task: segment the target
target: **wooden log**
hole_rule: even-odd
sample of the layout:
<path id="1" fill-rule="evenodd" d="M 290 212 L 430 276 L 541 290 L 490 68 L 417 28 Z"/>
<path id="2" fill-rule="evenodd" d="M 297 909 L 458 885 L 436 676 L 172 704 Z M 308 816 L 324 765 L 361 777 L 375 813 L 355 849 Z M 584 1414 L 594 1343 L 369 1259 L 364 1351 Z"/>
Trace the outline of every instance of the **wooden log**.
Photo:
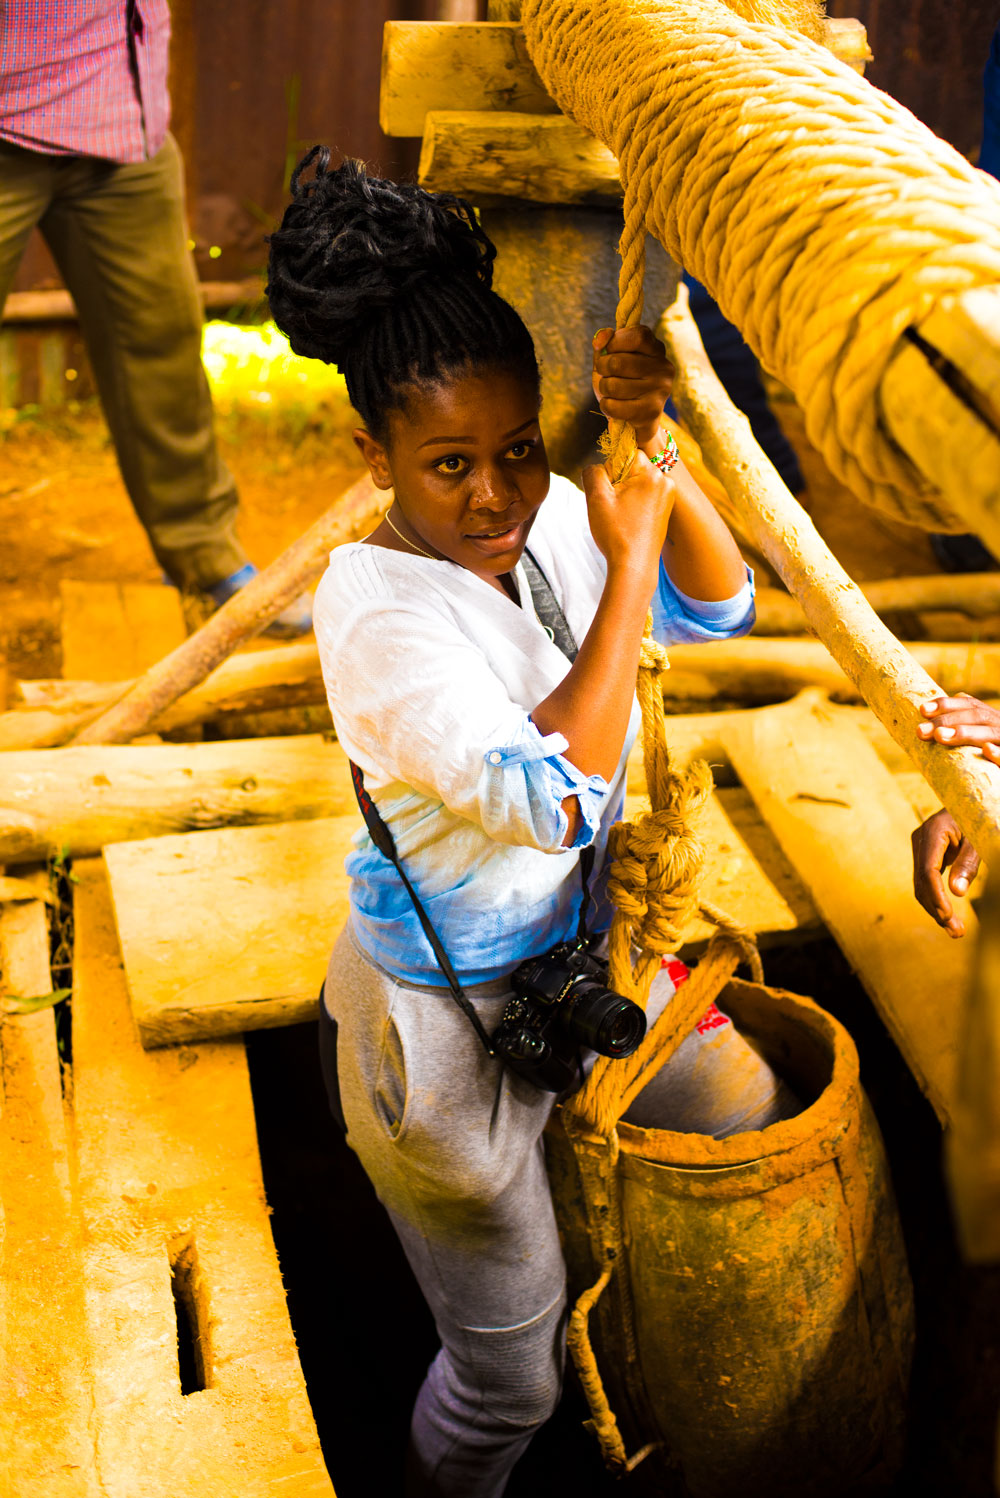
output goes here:
<path id="1" fill-rule="evenodd" d="M 529 57 L 519 22 L 510 18 L 509 0 L 502 11 L 491 11 L 490 21 L 464 25 L 439 21 L 388 21 L 384 32 L 380 102 L 380 126 L 387 135 L 422 136 L 428 111 L 509 111 L 520 114 L 558 114 L 558 108 L 545 89 Z M 865 27 L 858 21 L 827 22 L 826 43 L 832 52 L 860 72 L 869 55 Z"/>
<path id="2" fill-rule="evenodd" d="M 813 640 L 752 638 L 672 647 L 669 653 L 671 668 L 662 680 L 665 700 L 682 702 L 723 700 L 751 703 L 779 702 L 810 686 L 820 687 L 842 703 L 861 700 L 862 690 L 840 668 L 823 645 Z M 323 705 L 325 695 L 317 646 L 311 642 L 234 656 L 216 669 L 206 680 L 140 726 L 140 731 L 170 731 L 224 716 L 272 709 Z M 0 750 L 40 749 L 93 742 L 85 726 L 98 720 L 131 684 L 74 683 L 45 680 L 17 685 L 24 704 L 0 715 Z M 940 687 L 928 686 L 926 693 L 966 691 L 979 696 L 1000 696 L 1000 644 L 933 642 L 911 642 L 909 660 L 934 675 Z"/>
<path id="3" fill-rule="evenodd" d="M 74 858 L 97 854 L 107 844 L 224 826 L 253 825 L 337 816 L 352 811 L 356 805 L 347 758 L 341 746 L 316 735 L 186 745 L 85 747 L 10 753 L 4 760 L 0 788 L 0 864 L 49 859 L 59 854 Z"/>
<path id="4" fill-rule="evenodd" d="M 124 743 L 141 735 L 182 695 L 201 683 L 236 647 L 260 632 L 324 570 L 331 548 L 366 535 L 373 529 L 392 501 L 375 488 L 368 473 L 343 494 L 294 544 L 212 616 L 202 628 L 143 676 L 120 702 L 74 737 L 79 743 Z"/>
<path id="5" fill-rule="evenodd" d="M 199 685 L 166 705 L 162 711 L 139 726 L 137 736 L 152 729 L 165 731 L 208 721 L 227 712 L 241 713 L 285 707 L 317 705 L 326 701 L 316 645 L 311 642 L 240 654 L 226 660 Z M 0 750 L 40 749 L 68 743 L 88 725 L 95 724 L 127 693 L 135 690 L 145 678 L 136 683 L 74 683 L 62 682 L 20 683 L 18 691 L 25 704 L 0 715 Z"/>
<path id="6" fill-rule="evenodd" d="M 91 1353 L 82 1275 L 82 1241 L 72 1191 L 70 1154 L 53 1012 L 49 1010 L 4 1019 L 0 1028 L 0 1244 L 3 1250 L 3 1272 L 0 1276 L 0 1449 L 3 1453 L 2 1490 L 6 1498 L 92 1498 L 107 1492 L 98 1482 L 90 1424 L 93 1411 Z M 0 903 L 0 970 L 3 994 L 37 997 L 51 990 L 46 903 L 38 898 L 13 905 Z"/>
<path id="7" fill-rule="evenodd" d="M 241 1040 L 144 1054 L 130 1015 L 104 870 L 100 860 L 82 860 L 76 864 L 73 1023 L 74 1108 L 80 1207 L 84 1229 L 84 1270 L 94 1361 L 92 1422 L 103 1494 L 110 1498 L 292 1498 L 332 1498 L 292 1333 L 265 1200 L 245 1050 Z M 177 1348 L 182 1331 L 177 1301 L 187 1314 L 192 1383 L 182 1389 Z M 216 920 L 223 929 L 228 913 L 219 905 Z"/>
<path id="8" fill-rule="evenodd" d="M 333 941 L 347 915 L 347 881 L 343 863 L 361 819 L 357 815 L 263 828 L 235 828 L 117 845 L 104 849 L 133 1013 L 144 1045 L 154 1047 L 311 1019 Z M 820 933 L 821 926 L 799 880 L 787 870 L 774 843 L 749 811 L 742 792 L 732 800 L 715 797 L 705 816 L 704 837 L 718 852 L 709 870 L 703 895 L 758 931 L 764 942 Z M 688 951 L 701 949 L 714 928 L 697 916 L 685 932 Z"/>
<path id="9" fill-rule="evenodd" d="M 877 614 L 882 618 L 945 611 L 963 614 L 973 621 L 1000 616 L 1000 572 L 991 573 L 914 576 L 859 583 L 859 587 Z M 758 588 L 756 595 L 757 622 L 754 631 L 756 635 L 770 636 L 804 634 L 808 628 L 802 609 L 794 597 L 780 589 Z"/>
<path id="10" fill-rule="evenodd" d="M 457 192 L 478 199 L 488 196 L 501 196 L 545 203 L 617 206 L 623 199 L 616 158 L 603 144 L 562 115 L 432 110 L 427 113 L 417 178 L 428 190 Z"/>
<path id="11" fill-rule="evenodd" d="M 965 1259 L 986 1265 L 1000 1261 L 1000 1090 L 996 1084 L 1000 1068 L 1000 885 L 994 872 L 990 877 L 980 908 L 979 939 L 973 961 L 963 1032 L 959 1049 L 957 1084 L 951 1128 L 946 1139 L 947 1170 L 960 1246 Z"/>
<path id="12" fill-rule="evenodd" d="M 839 702 L 863 701 L 865 684 L 851 680 L 820 640 L 751 638 L 672 647 L 669 652 L 670 668 L 664 680 L 664 694 L 667 699 L 706 700 L 718 698 L 747 703 L 780 702 L 813 685 L 822 689 Z M 902 644 L 889 636 L 897 650 L 927 675 L 929 691 L 922 701 L 942 690 L 950 694 L 964 691 L 976 696 L 1000 696 L 1000 644 L 909 642 Z M 919 719 L 911 717 L 911 732 Z M 938 687 L 929 685 L 932 676 Z"/>
<path id="13" fill-rule="evenodd" d="M 75 321 L 77 316 L 75 305 L 69 292 L 64 290 L 14 292 L 9 294 L 2 310 L 2 323 L 11 324 L 62 321 Z M 241 304 L 257 304 L 263 301 L 263 283 L 259 277 L 253 277 L 237 282 L 202 282 L 199 288 L 205 311 L 225 311 Z"/>
<path id="14" fill-rule="evenodd" d="M 972 748 L 950 750 L 918 739 L 919 704 L 939 694 L 940 687 L 878 619 L 867 600 L 827 548 L 806 513 L 789 492 L 753 438 L 747 419 L 734 407 L 710 365 L 685 301 L 678 300 L 661 319 L 660 332 L 679 371 L 673 395 L 707 462 L 736 502 L 759 549 L 800 603 L 811 627 L 897 742 L 903 748 L 989 863 L 1000 862 L 1000 786 L 995 768 L 985 763 Z"/>
<path id="15" fill-rule="evenodd" d="M 36 859 L 91 856 L 107 844 L 228 826 L 249 826 L 338 816 L 352 813 L 356 805 L 346 756 L 340 746 L 318 735 L 181 745 L 72 747 L 53 754 L 50 750 L 11 752 L 5 757 L 0 792 L 0 862 L 15 864 Z M 668 738 L 674 763 L 681 769 L 698 757 L 708 760 L 720 788 L 737 784 L 726 745 L 729 732 L 744 721 L 747 710 L 668 717 Z M 858 725 L 925 817 L 938 803 L 912 765 L 867 708 L 838 707 L 831 710 Z M 641 746 L 636 746 L 628 765 L 628 788 L 632 797 L 644 794 Z M 0 880 L 0 899 L 14 898 L 5 888 L 21 885 L 17 879 Z M 720 793 L 728 816 L 734 816 L 725 788 Z"/>
<path id="16" fill-rule="evenodd" d="M 941 493 L 941 509 L 956 517 L 949 529 L 970 531 L 978 535 L 994 555 L 1000 557 L 1000 357 L 1000 286 L 978 288 L 941 300 L 920 323 L 901 338 L 883 376 L 880 388 L 880 403 L 886 428 L 931 488 Z"/>
<path id="17" fill-rule="evenodd" d="M 387 135 L 422 136 L 427 111 L 434 109 L 459 110 L 506 110 L 536 114 L 558 114 L 558 107 L 548 95 L 531 62 L 520 26 L 512 23 L 461 23 L 388 21 L 384 31 L 380 101 L 380 126 Z"/>
<path id="18" fill-rule="evenodd" d="M 910 835 L 917 822 L 911 807 L 863 735 L 814 695 L 749 715 L 728 734 L 728 750 L 742 781 L 867 990 L 916 1079 L 944 1123 L 950 1119 L 955 1095 L 958 1041 L 972 950 L 970 941 L 954 942 L 918 907 L 913 897 Z M 963 919 L 976 923 L 968 902 L 961 902 Z"/>

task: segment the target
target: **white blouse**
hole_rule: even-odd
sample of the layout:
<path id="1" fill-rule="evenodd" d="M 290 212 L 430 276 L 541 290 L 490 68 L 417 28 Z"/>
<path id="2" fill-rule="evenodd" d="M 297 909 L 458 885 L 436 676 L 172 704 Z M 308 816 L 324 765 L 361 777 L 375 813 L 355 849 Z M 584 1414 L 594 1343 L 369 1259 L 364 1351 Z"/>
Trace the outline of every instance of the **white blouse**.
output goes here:
<path id="1" fill-rule="evenodd" d="M 594 844 L 592 931 L 605 930 L 611 919 L 601 877 L 609 827 L 621 816 L 627 758 L 640 724 L 637 703 L 615 775 L 609 785 L 599 776 L 586 777 L 563 756 L 569 744 L 561 734 L 541 735 L 529 714 L 561 682 L 571 665 L 537 618 L 521 563 L 514 572 L 522 606 L 457 564 L 356 543 L 337 548 L 316 594 L 315 626 L 330 707 L 342 746 L 364 773 L 366 787 L 394 836 L 400 857 L 462 982 L 471 985 L 505 975 L 519 962 L 575 935 L 581 895 L 578 848 Z M 393 975 L 419 984 L 444 981 L 398 873 L 361 830 L 350 858 L 352 930 L 363 951 Z M 530 534 L 529 548 L 559 601 L 577 643 L 587 634 L 604 588 L 606 565 L 590 534 L 584 495 L 569 481 L 555 475 Z M 661 567 L 660 587 L 653 603 L 655 634 L 664 644 L 745 634 L 753 624 L 752 582 L 732 600 L 704 604 L 677 592 Z M 560 803 L 575 794 L 582 822 L 572 848 L 563 847 L 568 821 Z"/>

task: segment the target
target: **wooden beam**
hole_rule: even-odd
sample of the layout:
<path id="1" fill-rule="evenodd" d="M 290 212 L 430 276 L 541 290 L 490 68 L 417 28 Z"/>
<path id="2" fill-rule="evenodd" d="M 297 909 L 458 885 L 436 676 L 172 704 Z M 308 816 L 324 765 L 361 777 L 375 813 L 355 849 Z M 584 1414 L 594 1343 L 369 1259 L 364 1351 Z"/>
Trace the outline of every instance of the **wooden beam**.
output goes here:
<path id="1" fill-rule="evenodd" d="M 666 699 L 710 700 L 717 698 L 739 702 L 780 702 L 811 686 L 820 687 L 840 703 L 864 700 L 867 684 L 851 678 L 847 664 L 837 662 L 827 644 L 814 639 L 751 638 L 710 642 L 700 645 L 675 645 L 668 651 L 670 667 L 662 685 Z M 911 668 L 925 672 L 929 688 L 922 701 L 942 690 L 950 694 L 962 691 L 978 696 L 1000 696 L 1000 643 L 908 642 L 904 645 L 888 635 L 896 650 L 908 660 Z M 919 718 L 912 715 L 910 733 Z"/>
<path id="2" fill-rule="evenodd" d="M 101 1494 L 228 1498 L 280 1493 L 299 1498 L 333 1498 L 292 1333 L 265 1200 L 245 1048 L 240 1040 L 144 1054 L 132 1022 L 102 861 L 82 860 L 76 864 L 73 1023 L 74 1110 L 80 1209 L 84 1230 L 84 1271 L 94 1363 L 91 1421 L 100 1466 Z M 197 1388 L 182 1389 L 178 1358 L 179 1318 L 175 1300 L 184 1306 L 195 1351 Z M 215 912 L 220 930 L 228 917 L 220 905 Z"/>
<path id="3" fill-rule="evenodd" d="M 77 313 L 70 292 L 63 290 L 17 292 L 9 294 L 2 310 L 2 324 L 76 321 Z M 237 282 L 202 282 L 199 288 L 206 312 L 224 312 L 242 304 L 262 304 L 264 299 L 263 283 L 260 277 L 253 277 Z"/>
<path id="4" fill-rule="evenodd" d="M 659 330 L 678 369 L 673 398 L 701 447 L 706 463 L 725 485 L 758 548 L 799 602 L 811 627 L 897 742 L 904 749 L 987 861 L 1000 864 L 1000 787 L 996 771 L 971 748 L 951 750 L 918 739 L 919 704 L 938 694 L 941 688 L 879 620 L 866 599 L 823 542 L 805 511 L 789 492 L 753 438 L 747 419 L 734 407 L 710 365 L 686 304 L 679 299 L 662 318 Z"/>
<path id="5" fill-rule="evenodd" d="M 117 845 L 104 849 L 133 1011 L 144 1045 L 154 1047 L 311 1019 L 333 941 L 347 915 L 347 879 L 343 864 L 361 820 L 357 815 L 259 828 L 236 828 Z M 815 909 L 740 791 L 715 796 L 706 814 L 703 833 L 717 854 L 708 871 L 704 896 L 759 932 L 764 942 L 821 932 Z M 686 931 L 687 950 L 700 950 L 714 928 L 697 916 Z"/>
<path id="6" fill-rule="evenodd" d="M 1000 572 L 987 573 L 914 576 L 859 583 L 860 589 L 874 610 L 881 618 L 942 611 L 963 614 L 973 621 L 1000 616 Z M 756 594 L 756 635 L 784 635 L 805 633 L 808 627 L 800 606 L 794 597 L 780 589 L 758 588 Z"/>
<path id="7" fill-rule="evenodd" d="M 992 873 L 980 909 L 979 937 L 968 994 L 964 1029 L 959 1048 L 957 1085 L 952 1127 L 946 1139 L 946 1163 L 958 1236 L 963 1255 L 973 1263 L 992 1264 L 1000 1263 L 1000 1089 L 996 1086 L 1000 1064 L 1000 883 Z"/>
<path id="8" fill-rule="evenodd" d="M 380 102 L 380 126 L 386 134 L 396 136 L 422 136 L 428 110 L 508 110 L 538 114 L 557 114 L 559 108 L 548 95 L 531 62 L 520 26 L 513 23 L 461 23 L 388 21 L 384 32 Z"/>
<path id="9" fill-rule="evenodd" d="M 950 1118 L 955 1096 L 958 1040 L 973 947 L 970 939 L 954 942 L 917 906 L 913 896 L 910 835 L 917 822 L 911 807 L 867 740 L 849 721 L 832 713 L 820 699 L 806 698 L 746 716 L 729 731 L 727 746 L 740 778 L 860 978 L 921 1087 L 944 1123 Z M 960 902 L 968 931 L 976 919 L 966 902 Z"/>
<path id="10" fill-rule="evenodd" d="M 562 115 L 431 110 L 427 113 L 418 173 L 420 183 L 430 190 L 458 192 L 478 200 L 487 196 L 503 196 L 544 203 L 616 206 L 623 200 L 616 159 L 605 146 Z"/>
<path id="11" fill-rule="evenodd" d="M 136 737 L 151 730 L 165 731 L 211 720 L 227 713 L 247 713 L 285 707 L 318 705 L 326 701 L 316 644 L 306 643 L 240 653 L 224 661 L 198 685 L 165 706 L 139 728 Z M 0 715 L 0 750 L 41 749 L 65 744 L 96 722 L 139 684 L 135 682 L 87 683 L 46 681 L 20 683 L 18 689 L 23 704 Z"/>
<path id="12" fill-rule="evenodd" d="M 12 1498 L 94 1498 L 109 1491 L 98 1483 L 91 1427 L 93 1401 L 90 1341 L 83 1281 L 80 1225 L 73 1197 L 71 1156 L 52 1009 L 4 1019 L 0 1028 L 0 1232 L 3 1244 L 3 1271 L 0 1282 L 0 1448 L 3 1452 L 3 1492 Z M 4 995 L 42 996 L 52 989 L 45 901 L 38 898 L 15 904 L 0 903 L 0 970 Z"/>
<path id="13" fill-rule="evenodd" d="M 673 646 L 669 653 L 671 667 L 661 683 L 666 701 L 711 701 L 716 699 L 752 703 L 779 702 L 810 686 L 820 687 L 842 702 L 860 701 L 865 691 L 832 659 L 828 648 L 812 639 L 754 638 Z M 226 660 L 200 684 L 139 725 L 138 733 L 165 732 L 234 714 L 324 704 L 325 692 L 317 647 L 312 642 L 243 653 Z M 0 750 L 17 751 L 101 741 L 88 729 L 127 692 L 137 689 L 133 683 L 66 682 L 47 680 L 18 683 L 21 704 L 0 715 Z M 966 691 L 979 696 L 1000 696 L 1000 643 L 932 642 L 911 642 L 906 659 L 935 676 L 937 687 L 928 683 L 925 699 L 939 691 Z"/>
<path id="14" fill-rule="evenodd" d="M 428 111 L 509 111 L 519 114 L 559 114 L 530 60 L 519 21 L 507 18 L 512 11 L 508 0 L 503 21 L 492 18 L 500 13 L 494 6 L 490 21 L 468 24 L 433 21 L 388 21 L 384 32 L 380 102 L 380 126 L 387 135 L 422 136 Z M 826 43 L 833 53 L 861 73 L 869 56 L 865 27 L 857 20 L 827 22 Z"/>
<path id="15" fill-rule="evenodd" d="M 356 805 L 347 758 L 341 746 L 316 735 L 179 745 L 85 747 L 8 753 L 3 760 L 0 781 L 0 864 L 93 855 L 109 844 L 223 826 L 245 826 L 337 816 L 353 811 Z"/>

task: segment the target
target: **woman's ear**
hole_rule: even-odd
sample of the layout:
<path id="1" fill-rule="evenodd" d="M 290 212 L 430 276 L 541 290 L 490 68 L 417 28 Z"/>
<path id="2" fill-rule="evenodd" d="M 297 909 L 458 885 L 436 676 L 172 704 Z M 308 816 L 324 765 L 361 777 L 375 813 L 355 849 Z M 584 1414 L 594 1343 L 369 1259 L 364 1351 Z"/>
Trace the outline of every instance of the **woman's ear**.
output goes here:
<path id="1" fill-rule="evenodd" d="M 364 428 L 353 429 L 352 437 L 354 442 L 369 468 L 373 482 L 378 489 L 387 490 L 393 488 L 393 483 L 386 449 Z"/>

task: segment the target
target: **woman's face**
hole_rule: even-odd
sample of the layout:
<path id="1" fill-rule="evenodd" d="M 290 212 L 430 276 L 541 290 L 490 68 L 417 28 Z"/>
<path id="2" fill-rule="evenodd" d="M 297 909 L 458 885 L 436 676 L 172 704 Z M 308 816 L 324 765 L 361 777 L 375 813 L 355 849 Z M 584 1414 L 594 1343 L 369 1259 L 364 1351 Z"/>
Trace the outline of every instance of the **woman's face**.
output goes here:
<path id="1" fill-rule="evenodd" d="M 513 569 L 525 546 L 534 518 L 548 492 L 550 473 L 540 430 L 538 397 L 510 372 L 460 373 L 441 384 L 413 386 L 405 410 L 390 412 L 386 445 L 378 444 L 366 431 L 354 433 L 379 488 L 394 488 L 396 503 L 417 546 L 431 554 L 448 559 L 489 580 Z"/>

